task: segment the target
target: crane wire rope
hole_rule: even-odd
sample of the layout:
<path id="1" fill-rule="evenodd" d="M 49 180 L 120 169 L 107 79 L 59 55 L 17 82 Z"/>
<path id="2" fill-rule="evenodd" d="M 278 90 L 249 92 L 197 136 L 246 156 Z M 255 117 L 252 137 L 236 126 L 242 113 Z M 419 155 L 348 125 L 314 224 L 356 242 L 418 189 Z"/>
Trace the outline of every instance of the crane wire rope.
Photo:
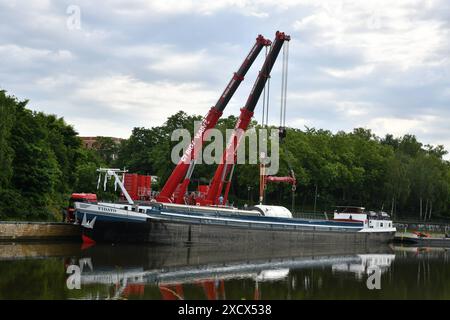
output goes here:
<path id="1" fill-rule="evenodd" d="M 282 73 L 281 89 L 280 114 L 280 127 L 285 127 L 286 121 L 286 112 L 287 90 L 287 86 L 288 70 L 289 48 L 289 42 L 286 42 L 283 47 L 283 52 Z"/>
<path id="2" fill-rule="evenodd" d="M 281 90 L 280 113 L 280 131 L 283 130 L 282 138 L 284 138 L 286 133 L 285 131 L 286 121 L 287 90 L 288 69 L 289 51 L 289 42 L 286 42 L 283 47 L 283 54 L 282 73 Z M 292 154 L 287 149 L 285 146 L 286 162 L 290 172 L 290 174 L 295 180 L 294 171 L 290 162 L 288 154 Z M 292 197 L 291 210 L 294 211 L 295 207 L 295 194 L 296 186 L 294 183 L 292 186 Z M 281 139 L 280 143 L 284 142 Z"/>

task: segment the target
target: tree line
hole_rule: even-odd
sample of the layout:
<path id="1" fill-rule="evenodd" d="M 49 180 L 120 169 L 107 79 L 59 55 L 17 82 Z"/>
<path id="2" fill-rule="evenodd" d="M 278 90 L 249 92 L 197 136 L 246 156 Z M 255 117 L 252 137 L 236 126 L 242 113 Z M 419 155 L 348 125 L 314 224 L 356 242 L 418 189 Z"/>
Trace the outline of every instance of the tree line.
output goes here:
<path id="1" fill-rule="evenodd" d="M 95 172 L 96 168 L 104 163 L 97 152 L 83 148 L 81 141 L 73 127 L 57 116 L 32 111 L 27 108 L 28 100 L 21 101 L 1 90 L 0 95 L 0 220 L 61 220 L 61 209 L 66 206 L 71 193 L 76 190 L 94 191 L 93 187 L 96 183 Z"/>
<path id="2" fill-rule="evenodd" d="M 32 111 L 27 108 L 28 100 L 21 101 L 0 90 L 0 220 L 60 220 L 61 209 L 65 207 L 72 192 L 96 192 L 101 199 L 116 200 L 119 194 L 112 191 L 97 190 L 97 167 L 104 166 L 125 168 L 131 172 L 153 175 L 159 177 L 159 184 L 154 185 L 155 190 L 160 188 L 175 167 L 171 160 L 171 150 L 179 141 L 171 141 L 171 135 L 174 129 L 185 128 L 194 133 L 194 121 L 200 121 L 203 117 L 196 115 L 189 115 L 182 111 L 170 116 L 163 125 L 149 128 L 135 127 L 130 137 L 118 144 L 108 137 L 98 137 L 93 149 L 85 148 L 73 127 L 57 116 Z M 294 196 L 294 211 L 319 212 L 331 210 L 335 205 L 356 205 L 375 210 L 383 210 L 393 214 L 395 218 L 412 218 L 424 220 L 450 217 L 450 163 L 442 158 L 447 152 L 443 146 L 424 145 L 412 135 L 376 137 L 369 129 L 357 128 L 348 133 L 309 128 L 302 129 L 288 128 L 286 137 L 281 145 L 279 175 L 288 175 L 290 167 L 294 170 L 297 180 L 297 187 Z M 236 205 L 254 204 L 258 201 L 259 185 L 259 165 L 237 165 L 229 196 L 230 201 Z M 292 192 L 290 186 L 279 184 L 269 185 L 266 192 L 266 203 L 292 207 Z M 208 184 L 214 173 L 215 165 L 198 164 L 193 174 L 191 190 L 200 184 Z M 217 128 L 223 132 L 228 128 L 233 128 L 237 118 L 230 116 L 219 120 Z M 252 121 L 251 127 L 261 128 L 256 121 Z"/>
<path id="3" fill-rule="evenodd" d="M 294 211 L 315 212 L 331 211 L 335 205 L 351 205 L 362 206 L 374 210 L 382 210 L 393 214 L 395 218 L 410 218 L 423 220 L 450 217 L 450 163 L 442 158 L 447 152 L 443 146 L 424 145 L 413 135 L 408 134 L 401 137 L 395 137 L 389 134 L 381 138 L 372 133 L 370 129 L 358 128 L 349 133 L 341 131 L 334 134 L 327 130 L 311 128 L 300 129 L 288 128 L 286 137 L 280 147 L 280 168 L 279 175 L 288 175 L 290 167 L 294 170 L 297 180 L 297 186 L 294 196 Z M 179 128 L 187 128 L 193 136 L 193 122 L 201 120 L 201 116 L 187 114 L 181 111 L 168 118 L 163 125 L 150 128 L 134 128 L 130 137 L 118 147 L 118 157 L 114 164 L 134 172 L 157 175 L 163 184 L 174 168 L 170 158 L 172 149 L 177 142 L 170 139 L 173 130 Z M 230 193 L 230 202 L 239 205 L 254 204 L 258 201 L 259 191 L 259 165 L 237 165 Z M 281 204 L 291 208 L 292 204 L 292 191 L 288 185 L 268 185 L 266 193 L 266 203 L 271 204 Z M 196 168 L 192 177 L 191 189 L 195 189 L 196 185 L 209 183 L 214 173 L 215 166 L 200 164 Z M 234 127 L 237 119 L 234 115 L 219 120 L 217 128 L 225 134 L 225 129 Z M 257 122 L 253 120 L 251 127 L 260 128 Z"/>

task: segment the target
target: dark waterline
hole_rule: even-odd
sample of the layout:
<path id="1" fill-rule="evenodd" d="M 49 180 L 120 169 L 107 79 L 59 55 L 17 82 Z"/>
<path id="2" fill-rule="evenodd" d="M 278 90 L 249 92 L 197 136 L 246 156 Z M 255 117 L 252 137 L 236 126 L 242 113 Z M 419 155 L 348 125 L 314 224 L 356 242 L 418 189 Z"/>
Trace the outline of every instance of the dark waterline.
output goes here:
<path id="1" fill-rule="evenodd" d="M 99 245 L 84 249 L 78 244 L 1 243 L 0 248 L 0 299 L 219 299 L 441 299 L 450 299 L 450 262 L 448 249 L 403 247 L 391 246 L 372 248 L 309 245 L 305 247 L 282 253 L 255 248 L 246 248 L 238 250 L 208 247 L 188 248 L 172 247 Z M 368 277 L 374 275 L 369 282 L 376 285 L 375 275 L 380 274 L 379 289 L 368 289 Z M 77 270 L 81 272 L 77 279 Z"/>

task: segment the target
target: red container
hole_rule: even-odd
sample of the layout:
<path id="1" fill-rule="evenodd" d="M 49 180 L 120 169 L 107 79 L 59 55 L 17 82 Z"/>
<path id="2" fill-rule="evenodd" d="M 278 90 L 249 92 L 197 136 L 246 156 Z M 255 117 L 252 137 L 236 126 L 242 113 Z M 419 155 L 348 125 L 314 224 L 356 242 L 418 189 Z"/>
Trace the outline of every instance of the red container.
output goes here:
<path id="1" fill-rule="evenodd" d="M 146 186 L 150 191 L 151 189 L 151 176 L 146 176 Z"/>
<path id="2" fill-rule="evenodd" d="M 151 192 L 151 176 L 146 175 L 132 174 L 125 174 L 124 183 L 125 188 L 133 200 L 149 200 Z"/>
<path id="3" fill-rule="evenodd" d="M 138 174 L 125 174 L 124 180 L 124 184 L 125 188 L 133 200 L 137 200 L 139 199 L 138 192 Z"/>

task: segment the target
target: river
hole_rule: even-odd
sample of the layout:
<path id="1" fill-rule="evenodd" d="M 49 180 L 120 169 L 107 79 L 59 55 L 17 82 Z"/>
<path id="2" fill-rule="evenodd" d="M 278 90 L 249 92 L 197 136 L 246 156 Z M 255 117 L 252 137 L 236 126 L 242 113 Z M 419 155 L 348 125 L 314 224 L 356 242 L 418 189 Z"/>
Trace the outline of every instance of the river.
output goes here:
<path id="1" fill-rule="evenodd" d="M 450 299 L 450 259 L 449 249 L 390 246 L 374 248 L 363 248 L 309 245 L 281 254 L 248 247 L 244 250 L 222 249 L 211 247 L 158 247 L 146 245 L 127 246 L 111 245 L 97 245 L 86 248 L 77 243 L 0 243 L 0 299 L 248 299 Z"/>

